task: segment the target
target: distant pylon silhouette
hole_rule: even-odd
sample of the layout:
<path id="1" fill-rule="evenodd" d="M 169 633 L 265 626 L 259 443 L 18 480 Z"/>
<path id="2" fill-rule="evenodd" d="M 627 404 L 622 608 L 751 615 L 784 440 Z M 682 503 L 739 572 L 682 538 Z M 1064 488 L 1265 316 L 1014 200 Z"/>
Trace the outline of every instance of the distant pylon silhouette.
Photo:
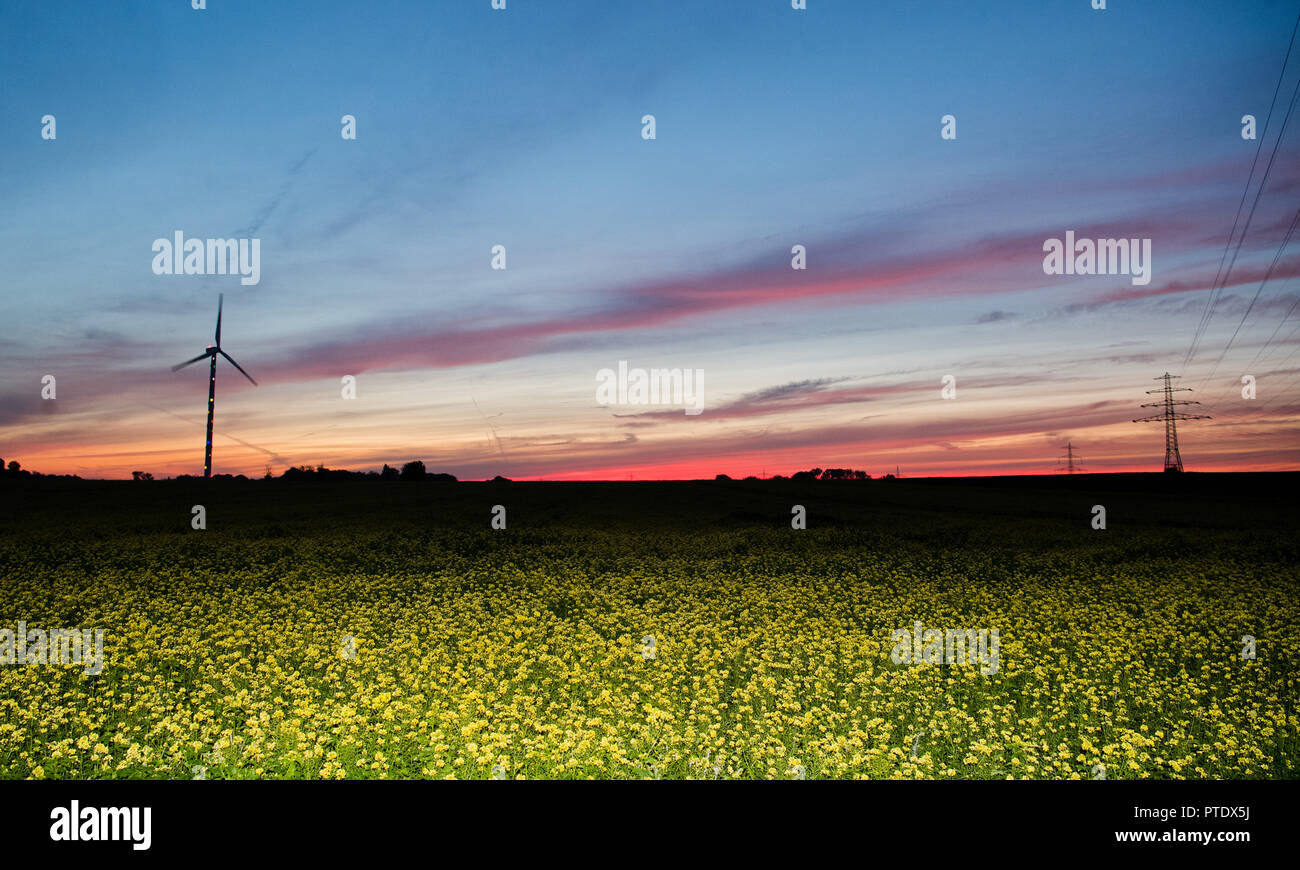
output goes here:
<path id="1" fill-rule="evenodd" d="M 1205 415 L 1189 415 L 1174 412 L 1174 406 L 1200 404 L 1195 401 L 1174 401 L 1171 393 L 1179 391 L 1193 391 L 1189 388 L 1173 388 L 1170 380 L 1181 376 L 1172 376 L 1167 372 L 1154 380 L 1163 380 L 1164 384 L 1162 389 L 1146 392 L 1150 394 L 1163 393 L 1163 401 L 1144 404 L 1140 407 L 1163 407 L 1163 413 L 1150 417 L 1137 419 L 1132 422 L 1146 422 L 1161 421 L 1165 422 L 1166 446 L 1164 472 L 1180 472 L 1184 470 L 1177 439 L 1176 420 L 1213 419 Z"/>
<path id="2" fill-rule="evenodd" d="M 1073 453 L 1072 443 L 1067 443 L 1064 448 L 1067 449 L 1067 456 L 1060 461 L 1066 462 L 1066 465 L 1058 470 L 1063 470 L 1071 474 L 1086 470 L 1081 466 L 1075 464 L 1076 457 Z"/>

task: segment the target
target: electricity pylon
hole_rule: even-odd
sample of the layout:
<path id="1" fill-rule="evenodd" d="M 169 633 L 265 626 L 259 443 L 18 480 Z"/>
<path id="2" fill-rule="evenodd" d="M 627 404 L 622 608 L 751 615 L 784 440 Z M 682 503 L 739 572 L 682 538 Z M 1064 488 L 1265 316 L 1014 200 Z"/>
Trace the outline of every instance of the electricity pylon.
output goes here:
<path id="1" fill-rule="evenodd" d="M 1184 470 L 1177 441 L 1176 420 L 1213 419 L 1205 415 L 1189 415 L 1174 412 L 1174 406 L 1200 404 L 1195 401 L 1174 401 L 1172 393 L 1179 391 L 1193 391 L 1189 388 L 1172 388 L 1171 379 L 1181 377 L 1171 375 L 1167 372 L 1154 380 L 1163 380 L 1164 384 L 1162 389 L 1146 392 L 1150 394 L 1163 394 L 1163 401 L 1144 404 L 1140 407 L 1163 407 L 1163 413 L 1150 417 L 1137 419 L 1132 422 L 1146 422 L 1161 421 L 1165 422 L 1166 446 L 1164 472 L 1180 472 Z"/>
<path id="2" fill-rule="evenodd" d="M 1067 449 L 1067 456 L 1061 460 L 1067 463 L 1063 468 L 1058 468 L 1058 470 L 1063 470 L 1071 474 L 1077 471 L 1081 472 L 1085 470 L 1083 467 L 1075 464 L 1076 457 L 1073 453 L 1072 443 L 1067 443 L 1064 448 Z"/>

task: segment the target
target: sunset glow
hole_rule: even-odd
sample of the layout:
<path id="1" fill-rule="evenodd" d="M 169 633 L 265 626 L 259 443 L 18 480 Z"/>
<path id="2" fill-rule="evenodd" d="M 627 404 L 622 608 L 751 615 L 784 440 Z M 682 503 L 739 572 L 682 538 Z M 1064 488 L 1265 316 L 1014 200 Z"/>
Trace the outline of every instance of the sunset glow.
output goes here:
<path id="1" fill-rule="evenodd" d="M 1210 419 L 1179 427 L 1188 471 L 1277 470 L 1300 467 L 1299 248 L 1278 250 L 1296 207 L 1300 170 L 1294 118 L 1282 140 L 1248 234 L 1189 365 L 1182 365 L 1207 305 L 1259 143 L 1241 136 L 1243 114 L 1264 120 L 1294 9 L 1287 3 L 1154 2 L 1105 13 L 1125 18 L 1119 29 L 1055 4 L 1009 25 L 993 4 L 950 3 L 950 15 L 884 3 L 865 16 L 829 2 L 800 20 L 797 40 L 779 2 L 740 19 L 705 4 L 520 4 L 498 18 L 455 3 L 432 18 L 401 2 L 357 15 L 298 3 L 234 7 L 196 23 L 186 4 L 155 4 L 175 38 L 166 46 L 113 4 L 86 5 L 75 18 L 19 7 L 1 41 L 6 68 L 26 70 L 30 86 L 0 93 L 2 113 L 25 134 L 1 137 L 0 456 L 39 472 L 110 478 L 202 474 L 207 366 L 168 371 L 210 343 L 219 293 L 225 293 L 224 343 L 260 386 L 218 363 L 213 471 L 259 477 L 300 465 L 369 470 L 414 459 L 464 479 L 654 479 L 770 476 L 820 466 L 919 476 L 1053 473 L 1069 440 L 1090 472 L 1160 471 L 1163 427 L 1135 423 L 1163 371 L 1180 375 Z M 703 370 L 705 410 L 597 404 L 596 372 L 619 365 Z M 151 243 L 179 232 L 193 238 L 260 238 L 260 280 L 244 285 L 238 275 L 154 274 Z M 1151 240 L 1150 283 L 1122 275 L 1045 274 L 1044 241 L 1065 236 Z M 1186 27 L 1152 42 L 1151 30 L 1176 8 Z M 57 115 L 58 139 L 42 141 L 36 120 Z M 356 140 L 339 137 L 342 115 L 356 117 Z M 940 117 L 956 116 L 956 139 L 940 138 Z M 657 138 L 641 138 L 643 114 L 656 115 Z M 57 400 L 41 398 L 44 375 L 57 378 Z M 1242 398 L 1242 375 L 1256 378 L 1257 398 Z M 492 269 L 494 245 L 508 251 L 507 269 Z M 791 268 L 793 246 L 805 247 L 807 269 Z M 356 399 L 341 397 L 342 377 L 356 377 Z M 956 399 L 940 398 L 944 376 L 956 378 Z M 1104 66 L 1058 60 L 1101 56 Z M 1267 158 L 1284 104 L 1262 149 Z"/>

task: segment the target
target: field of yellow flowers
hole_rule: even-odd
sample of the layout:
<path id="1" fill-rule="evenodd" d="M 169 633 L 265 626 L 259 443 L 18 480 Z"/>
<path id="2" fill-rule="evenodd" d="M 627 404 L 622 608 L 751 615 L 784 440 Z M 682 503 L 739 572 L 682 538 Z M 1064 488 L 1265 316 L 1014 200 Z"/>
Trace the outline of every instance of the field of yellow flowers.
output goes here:
<path id="1" fill-rule="evenodd" d="M 1068 497 L 1041 508 L 1008 496 L 994 508 L 965 493 L 959 512 L 875 498 L 887 482 L 798 494 L 811 515 L 806 531 L 789 528 L 789 497 L 773 484 L 760 492 L 683 490 L 653 523 L 637 521 L 639 505 L 671 503 L 668 495 L 460 483 L 434 494 L 391 483 L 387 493 L 299 490 L 268 498 L 260 482 L 201 493 L 161 483 L 21 495 L 6 510 L 0 542 L 0 625 L 103 628 L 106 664 L 98 676 L 73 665 L 0 664 L 0 778 L 750 778 L 1290 778 L 1299 770 L 1300 606 L 1294 528 L 1248 525 L 1230 510 L 1224 523 L 1171 528 L 1149 504 L 1123 515 L 1124 495 L 1113 493 L 1110 529 L 1089 528 L 1086 497 L 1076 519 Z M 919 621 L 927 626 L 999 630 L 998 666 L 894 663 L 890 633 Z M 210 528 L 190 529 L 190 505 L 206 499 Z M 512 507 L 508 529 L 489 529 L 490 505 Z"/>

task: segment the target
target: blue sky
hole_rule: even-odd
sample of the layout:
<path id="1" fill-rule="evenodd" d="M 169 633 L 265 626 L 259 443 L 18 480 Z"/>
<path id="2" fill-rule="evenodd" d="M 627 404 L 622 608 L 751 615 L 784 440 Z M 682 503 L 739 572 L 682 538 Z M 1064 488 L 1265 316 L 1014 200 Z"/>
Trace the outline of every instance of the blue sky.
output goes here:
<path id="1" fill-rule="evenodd" d="M 1258 143 L 1241 139 L 1241 115 L 1255 113 L 1262 128 L 1296 12 L 1294 3 L 1142 2 L 965 3 L 759 2 L 511 2 L 499 12 L 486 0 L 438 3 L 212 3 L 202 12 L 185 2 L 0 4 L 0 197 L 0 455 L 42 470 L 119 477 L 140 466 L 172 475 L 200 467 L 206 372 L 166 370 L 207 343 L 219 292 L 227 294 L 226 347 L 261 382 L 255 390 L 226 367 L 218 377 L 216 470 L 249 473 L 303 463 L 363 468 L 415 458 L 465 477 L 672 476 L 849 465 L 877 472 L 901 463 L 924 473 L 1048 472 L 1060 441 L 1083 441 L 1097 471 L 1159 466 L 1159 432 L 1129 424 L 1154 375 L 1181 369 Z M 1296 364 L 1291 323 L 1263 348 L 1296 297 L 1292 246 L 1211 382 L 1217 420 L 1184 436 L 1200 467 L 1296 467 Z M 595 405 L 594 373 L 620 361 L 705 369 L 709 409 L 697 419 Z M 1148 297 L 1122 276 L 1044 276 L 1041 241 L 1091 227 L 1103 235 L 1152 237 L 1155 267 Z M 150 244 L 179 230 L 194 238 L 259 237 L 262 281 L 248 288 L 229 276 L 154 276 Z M 1296 201 L 1296 132 L 1289 128 L 1234 276 L 1269 264 Z M 1259 279 L 1226 288 L 1187 383 L 1201 387 Z M 1235 402 L 1232 384 L 1262 347 L 1259 402 Z M 955 404 L 939 400 L 939 378 L 951 372 L 962 386 Z M 1300 66 L 1293 58 L 1274 123 L 1279 124 Z M 59 377 L 55 404 L 38 397 L 43 373 Z M 791 245 L 807 246 L 809 269 L 790 271 Z M 358 399 L 340 399 L 340 376 L 358 377 Z M 508 269 L 488 267 L 494 244 L 507 246 Z M 356 141 L 339 137 L 341 115 L 357 117 Z M 939 138 L 943 114 L 957 117 L 957 139 Z M 57 140 L 40 138 L 43 115 L 57 116 Z M 641 139 L 643 114 L 656 115 L 657 139 Z"/>

